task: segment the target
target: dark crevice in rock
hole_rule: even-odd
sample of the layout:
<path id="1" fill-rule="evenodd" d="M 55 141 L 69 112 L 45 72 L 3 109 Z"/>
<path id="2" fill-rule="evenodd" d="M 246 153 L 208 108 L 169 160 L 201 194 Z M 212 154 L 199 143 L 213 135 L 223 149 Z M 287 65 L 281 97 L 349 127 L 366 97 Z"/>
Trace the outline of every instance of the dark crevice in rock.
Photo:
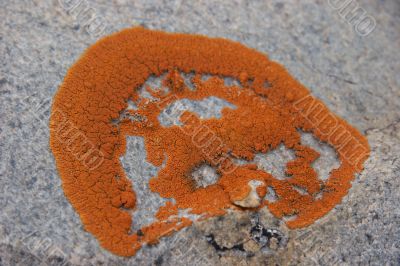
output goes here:
<path id="1" fill-rule="evenodd" d="M 234 245 L 230 248 L 223 246 L 219 245 L 215 240 L 215 238 L 213 234 L 210 234 L 206 236 L 206 238 L 209 244 L 211 244 L 217 252 L 222 252 L 230 250 L 238 250 L 244 252 L 245 252 L 245 250 L 243 244 L 244 243 Z"/>

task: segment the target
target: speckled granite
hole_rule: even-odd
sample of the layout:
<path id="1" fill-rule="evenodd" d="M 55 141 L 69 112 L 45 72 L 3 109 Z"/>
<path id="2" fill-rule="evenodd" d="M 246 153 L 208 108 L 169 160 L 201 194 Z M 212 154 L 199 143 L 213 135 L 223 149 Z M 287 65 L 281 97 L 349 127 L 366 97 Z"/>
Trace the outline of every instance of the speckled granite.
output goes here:
<path id="1" fill-rule="evenodd" d="M 257 265 L 262 264 L 301 265 L 400 265 L 400 180 L 399 144 L 400 136 L 400 54 L 400 4 L 397 0 L 378 1 L 368 0 L 352 1 L 376 20 L 376 29 L 363 38 L 332 4 L 341 1 L 315 0 L 289 3 L 285 1 L 152 1 L 103 0 L 95 1 L 55 1 L 2 0 L 0 4 L 0 95 L 1 99 L 0 110 L 0 265 L 116 265 L 120 264 L 141 265 Z M 137 24 L 150 28 L 179 32 L 198 33 L 236 40 L 267 54 L 287 67 L 291 73 L 327 104 L 329 108 L 367 135 L 372 151 L 363 173 L 357 177 L 350 192 L 334 210 L 311 226 L 301 230 L 288 230 L 282 222 L 274 218 L 265 210 L 259 213 L 231 213 L 226 216 L 199 223 L 161 241 L 158 245 L 143 248 L 133 258 L 119 258 L 100 248 L 94 237 L 84 231 L 77 215 L 64 197 L 48 142 L 48 122 L 50 101 L 67 70 L 83 51 L 101 35 Z M 72 4 L 78 2 L 96 17 L 96 24 L 88 22 L 87 17 L 73 10 L 68 11 Z M 124 166 L 129 176 L 135 173 L 129 166 L 143 166 L 143 156 L 131 157 L 130 164 Z M 150 174 L 156 170 L 148 166 L 136 173 Z M 317 167 L 322 176 L 328 164 L 321 162 Z M 268 161 L 261 158 L 259 163 L 268 168 Z M 218 110 L 218 101 L 213 101 L 210 106 Z M 332 158 L 327 149 L 326 158 Z M 198 112 L 205 112 L 200 105 Z"/>

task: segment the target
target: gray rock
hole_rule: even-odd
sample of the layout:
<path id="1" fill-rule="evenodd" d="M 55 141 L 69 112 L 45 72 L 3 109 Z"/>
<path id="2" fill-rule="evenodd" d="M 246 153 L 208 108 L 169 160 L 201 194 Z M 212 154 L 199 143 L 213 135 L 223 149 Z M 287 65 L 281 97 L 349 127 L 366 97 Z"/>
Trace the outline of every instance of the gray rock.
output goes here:
<path id="1" fill-rule="evenodd" d="M 400 264 L 400 192 L 399 187 L 400 163 L 398 157 L 400 153 L 400 89 L 399 41 L 400 5 L 396 0 L 377 1 L 367 0 L 352 1 L 353 7 L 358 6 L 376 20 L 376 28 L 367 36 L 347 17 L 342 17 L 332 4 L 342 1 L 326 1 L 310 0 L 293 3 L 281 1 L 226 1 L 222 4 L 215 1 L 157 1 L 99 0 L 55 1 L 22 0 L 18 1 L 0 1 L 0 99 L 0 207 L 0 265 L 95 265 L 99 264 L 110 265 L 126 264 L 131 265 L 219 265 L 223 264 L 254 265 L 258 264 L 320 265 L 396 265 Z M 202 34 L 235 40 L 268 54 L 270 58 L 281 63 L 332 110 L 367 135 L 372 151 L 364 171 L 356 178 L 349 193 L 335 209 L 312 225 L 302 230 L 288 230 L 283 222 L 272 217 L 266 208 L 258 214 L 247 212 L 233 213 L 196 224 L 160 241 L 158 245 L 144 247 L 132 258 L 120 258 L 101 248 L 95 238 L 83 230 L 81 221 L 63 194 L 54 159 L 49 149 L 48 123 L 51 100 L 68 69 L 88 46 L 104 35 L 134 25 L 142 25 L 151 29 Z M 129 176 L 136 171 L 146 179 L 158 170 L 151 166 L 137 171 L 145 162 L 143 156 L 124 166 Z M 323 178 L 327 172 L 326 167 L 331 165 L 322 160 L 317 169 Z M 190 107 L 206 116 L 207 110 L 200 104 L 194 104 Z M 222 103 L 214 101 L 211 114 L 218 114 Z M 321 148 L 328 161 L 334 158 L 329 148 Z M 96 16 L 91 22 L 84 15 L 84 8 Z M 80 2 L 80 6 L 72 10 L 64 4 Z M 260 160 L 264 167 L 271 167 L 266 160 Z M 140 214 L 146 224 L 147 218 Z"/>

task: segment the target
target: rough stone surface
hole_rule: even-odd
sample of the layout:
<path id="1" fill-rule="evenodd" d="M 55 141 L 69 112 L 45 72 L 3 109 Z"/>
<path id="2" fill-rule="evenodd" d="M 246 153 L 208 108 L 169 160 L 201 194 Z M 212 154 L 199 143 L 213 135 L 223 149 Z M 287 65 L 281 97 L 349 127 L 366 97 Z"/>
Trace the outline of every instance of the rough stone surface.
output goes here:
<path id="1" fill-rule="evenodd" d="M 400 54 L 400 3 L 395 0 L 378 1 L 360 0 L 353 2 L 375 19 L 377 26 L 370 35 L 363 37 L 329 4 L 337 1 L 310 0 L 290 3 L 283 1 L 147 1 L 112 0 L 84 1 L 1 0 L 0 5 L 0 137 L 0 265 L 204 265 L 256 265 L 265 264 L 298 265 L 400 265 L 400 180 L 399 144 L 400 136 Z M 64 196 L 48 141 L 48 122 L 51 100 L 68 69 L 81 53 L 101 35 L 139 24 L 149 28 L 177 32 L 197 33 L 235 40 L 268 54 L 270 58 L 281 63 L 332 110 L 367 135 L 372 151 L 365 169 L 355 180 L 352 188 L 341 204 L 313 225 L 301 230 L 288 230 L 283 222 L 272 217 L 266 208 L 257 214 L 249 212 L 234 213 L 200 222 L 168 238 L 162 239 L 158 245 L 141 248 L 135 257 L 125 258 L 117 257 L 100 248 L 95 238 L 83 230 L 80 220 Z M 146 199 L 146 179 L 158 170 L 145 162 L 140 140 L 131 140 L 127 150 L 137 152 L 120 158 L 135 187 L 143 188 L 142 199 Z M 93 28 L 83 14 L 75 11 L 68 12 L 63 3 L 80 3 L 81 8 L 88 8 L 107 29 L 100 34 L 88 34 Z M 323 178 L 336 159 L 331 150 L 322 147 L 325 160 L 314 166 Z M 214 99 L 207 102 L 209 109 L 200 104 L 191 104 L 191 108 L 205 115 L 217 115 L 222 103 Z M 144 224 L 149 221 L 144 212 L 135 214 Z M 275 166 L 261 158 L 257 163 L 266 168 Z"/>

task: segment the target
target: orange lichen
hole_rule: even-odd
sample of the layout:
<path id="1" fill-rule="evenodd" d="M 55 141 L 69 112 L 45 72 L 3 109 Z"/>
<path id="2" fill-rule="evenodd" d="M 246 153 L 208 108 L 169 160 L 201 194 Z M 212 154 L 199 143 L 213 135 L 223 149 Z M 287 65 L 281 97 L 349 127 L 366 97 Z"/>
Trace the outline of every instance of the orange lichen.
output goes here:
<path id="1" fill-rule="evenodd" d="M 263 184 L 255 190 L 262 199 L 267 192 L 266 187 L 272 187 L 278 199 L 273 202 L 263 199 L 258 209 L 266 205 L 277 218 L 295 214 L 297 216 L 286 223 L 291 229 L 309 225 L 332 209 L 348 191 L 355 173 L 360 171 L 369 151 L 367 140 L 355 129 L 333 114 L 303 86 L 289 75 L 281 65 L 271 61 L 263 54 L 231 41 L 184 34 L 172 34 L 136 28 L 114 34 L 99 41 L 84 53 L 68 72 L 54 99 L 50 123 L 51 133 L 50 144 L 56 159 L 65 194 L 79 214 L 86 230 L 95 235 L 103 247 L 118 255 L 131 256 L 144 244 L 157 242 L 159 238 L 190 225 L 193 221 L 178 216 L 179 210 L 189 209 L 191 214 L 198 214 L 203 218 L 224 214 L 228 208 L 242 210 L 233 201 L 245 198 L 250 192 L 249 181 L 256 180 Z M 132 219 L 129 210 L 138 208 L 131 182 L 126 176 L 119 159 L 126 151 L 126 136 L 143 136 L 147 153 L 147 161 L 163 169 L 149 181 L 151 190 L 165 198 L 172 198 L 176 201 L 161 207 L 156 216 L 157 221 L 136 232 L 131 232 Z M 180 116 L 181 125 L 163 127 L 157 117 L 167 106 L 180 99 L 200 100 L 210 96 L 219 97 L 235 105 L 235 109 L 222 109 L 222 118 L 200 119 L 196 114 L 187 111 Z M 311 165 L 320 155 L 312 148 L 301 144 L 299 131 L 310 132 L 317 138 L 335 148 L 341 164 L 325 181 L 320 180 Z M 291 176 L 281 181 L 250 162 L 256 154 L 271 151 L 282 143 L 295 151 L 296 158 L 286 164 L 286 173 Z M 192 170 L 204 163 L 216 168 L 220 177 L 216 183 L 198 188 L 191 177 Z M 168 90 L 147 88 L 154 100 L 139 97 L 138 90 L 150 75 L 159 76 L 166 73 L 162 86 Z M 192 80 L 196 90 L 188 89 L 180 73 L 194 73 Z M 225 86 L 223 77 L 236 78 L 241 85 Z M 141 119 L 119 118 L 123 111 Z M 138 108 L 127 110 L 128 100 L 134 101 Z M 248 164 L 236 164 L 235 159 L 248 160 Z M 201 78 L 202 74 L 212 75 L 207 81 Z M 294 187 L 303 188 L 307 193 L 299 193 Z"/>

